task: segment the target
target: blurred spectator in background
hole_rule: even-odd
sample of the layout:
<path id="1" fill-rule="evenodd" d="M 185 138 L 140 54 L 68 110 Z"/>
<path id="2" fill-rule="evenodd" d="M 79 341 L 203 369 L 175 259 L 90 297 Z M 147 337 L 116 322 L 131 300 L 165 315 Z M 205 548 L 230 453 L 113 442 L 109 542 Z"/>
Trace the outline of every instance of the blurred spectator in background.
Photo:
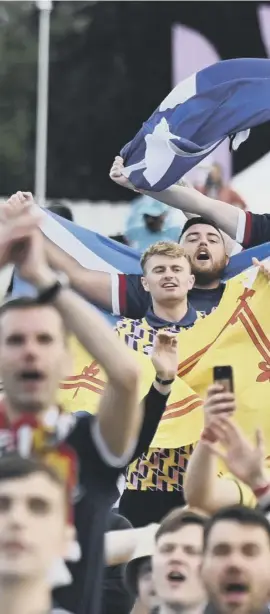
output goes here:
<path id="1" fill-rule="evenodd" d="M 132 608 L 134 601 L 133 595 L 129 593 L 124 581 L 126 566 L 126 564 L 121 561 L 118 560 L 110 562 L 105 568 L 102 587 L 102 603 L 101 614 L 127 614 Z M 112 510 L 108 513 L 107 525 L 107 529 L 110 537 L 113 533 L 117 538 L 118 544 L 121 540 L 119 534 L 120 532 L 126 534 L 126 531 L 130 536 L 130 530 L 132 530 L 132 526 L 127 519 Z"/>
<path id="2" fill-rule="evenodd" d="M 125 236 L 119 233 L 115 235 L 110 235 L 109 238 L 115 241 L 125 245 L 128 245 L 128 242 Z"/>
<path id="3" fill-rule="evenodd" d="M 48 207 L 48 211 L 52 212 L 65 219 L 73 222 L 74 220 L 73 214 L 70 208 L 67 206 L 57 202 L 54 203 L 53 203 Z"/>
<path id="4" fill-rule="evenodd" d="M 202 578 L 208 595 L 209 603 L 208 613 L 223 614 L 229 614 L 236 612 L 243 614 L 268 613 L 269 609 L 270 561 L 270 524 L 261 512 L 240 505 L 221 509 L 206 524 L 204 536 L 204 548 L 201 571 Z"/>
<path id="5" fill-rule="evenodd" d="M 14 454 L 10 454 L 0 460 L 0 499 L 1 503 L 0 526 L 1 539 L 0 544 L 0 588 L 1 612 L 12 614 L 18 611 L 22 614 L 29 614 L 29 612 L 45 612 L 52 614 L 51 605 L 51 590 L 50 585 L 52 580 L 56 581 L 55 572 L 58 563 L 66 554 L 74 537 L 74 528 L 69 522 L 69 513 L 68 508 L 69 494 L 67 484 L 61 478 L 57 469 L 33 458 L 22 458 Z"/>
<path id="6" fill-rule="evenodd" d="M 234 191 L 231 187 L 224 184 L 223 177 L 222 168 L 218 163 L 214 163 L 210 169 L 205 182 L 204 186 L 195 186 L 199 191 L 209 197 L 222 201 L 240 208 L 240 209 L 245 210 L 247 208 L 245 203 L 238 193 Z"/>
<path id="7" fill-rule="evenodd" d="M 164 518 L 156 535 L 156 543 L 152 561 L 153 579 L 160 605 L 156 614 L 170 614 L 174 613 L 189 614 L 203 614 L 206 604 L 206 595 L 200 574 L 202 558 L 204 528 L 206 521 L 204 516 L 178 508 L 171 512 Z"/>
<path id="8" fill-rule="evenodd" d="M 125 235 L 130 246 L 142 252 L 150 245 L 157 242 L 170 240 L 178 242 L 181 229 L 178 224 L 176 225 L 172 218 L 172 215 L 169 207 L 160 202 L 155 200 L 145 195 L 138 199 L 136 203 L 132 205 L 132 210 L 127 222 Z"/>
<path id="9" fill-rule="evenodd" d="M 142 538 L 126 568 L 126 582 L 129 592 L 136 598 L 136 602 L 131 614 L 150 614 L 157 605 L 158 601 L 152 578 L 152 563 L 151 558 L 154 552 L 155 534 L 152 530 L 144 531 Z"/>

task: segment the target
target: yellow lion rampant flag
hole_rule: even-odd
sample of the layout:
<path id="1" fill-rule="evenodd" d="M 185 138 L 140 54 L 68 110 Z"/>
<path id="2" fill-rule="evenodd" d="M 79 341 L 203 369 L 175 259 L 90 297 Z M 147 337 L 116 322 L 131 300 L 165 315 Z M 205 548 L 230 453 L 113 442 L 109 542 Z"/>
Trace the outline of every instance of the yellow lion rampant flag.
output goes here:
<path id="1" fill-rule="evenodd" d="M 191 329 L 179 332 L 179 361 L 178 376 L 173 386 L 169 402 L 151 446 L 155 448 L 176 448 L 196 442 L 202 429 L 202 401 L 205 396 L 207 388 L 213 381 L 213 367 L 217 365 L 231 365 L 233 369 L 237 403 L 236 420 L 248 435 L 253 435 L 255 429 L 259 426 L 264 430 L 268 455 L 270 451 L 269 387 L 270 377 L 270 317 L 269 313 L 270 297 L 270 285 L 261 273 L 257 274 L 257 270 L 251 269 L 234 278 L 227 283 L 220 305 L 212 314 L 203 319 L 199 319 Z M 72 339 L 71 343 L 74 356 L 74 374 L 61 383 L 60 400 L 68 411 L 84 410 L 95 413 L 106 382 L 105 374 L 98 364 L 86 353 L 76 340 Z M 144 319 L 138 321 L 123 319 L 116 326 L 117 335 L 136 353 L 141 369 L 141 398 L 147 393 L 155 377 L 155 373 L 151 361 L 151 349 L 156 331 L 150 328 Z"/>

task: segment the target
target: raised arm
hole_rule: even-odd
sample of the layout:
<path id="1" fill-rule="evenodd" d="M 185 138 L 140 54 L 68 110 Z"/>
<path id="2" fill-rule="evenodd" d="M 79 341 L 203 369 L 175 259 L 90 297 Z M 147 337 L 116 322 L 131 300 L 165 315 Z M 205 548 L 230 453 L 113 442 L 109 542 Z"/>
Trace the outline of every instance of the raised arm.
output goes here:
<path id="1" fill-rule="evenodd" d="M 215 222 L 219 228 L 229 235 L 233 240 L 237 240 L 237 234 L 239 215 L 239 209 L 231 205 L 218 200 L 213 199 L 206 196 L 196 190 L 176 185 L 157 193 L 153 192 L 149 193 L 153 198 L 161 201 L 174 208 L 182 210 L 184 213 L 188 212 L 209 218 Z"/>
<path id="2" fill-rule="evenodd" d="M 193 188 L 185 187 L 178 184 L 168 188 L 160 192 L 145 192 L 153 198 L 158 200 L 174 208 L 179 209 L 185 213 L 190 213 L 202 216 L 208 217 L 214 221 L 218 226 L 222 230 L 232 238 L 237 240 L 239 221 L 241 213 L 245 220 L 245 215 L 238 208 L 224 202 L 210 198 L 202 194 Z M 131 183 L 123 174 L 123 162 L 122 158 L 117 156 L 110 172 L 110 176 L 112 180 L 121 185 L 130 189 L 135 189 Z"/>
<path id="3" fill-rule="evenodd" d="M 102 437 L 113 456 L 122 458 L 136 440 L 141 428 L 142 416 L 142 409 L 139 402 L 139 371 L 137 362 L 131 351 L 125 346 L 124 342 L 120 341 L 102 316 L 79 296 L 70 290 L 62 290 L 57 297 L 54 304 L 62 316 L 67 328 L 71 330 L 86 350 L 94 357 L 107 374 L 108 382 L 100 401 L 98 419 Z M 50 286 L 54 283 L 55 275 L 48 271 L 41 274 L 36 279 L 36 285 L 40 289 Z"/>
<path id="4" fill-rule="evenodd" d="M 91 302 L 111 312 L 112 310 L 112 277 L 110 273 L 98 271 L 90 270 L 79 264 L 76 260 L 47 238 L 45 238 L 46 253 L 49 265 L 53 270 L 65 272 L 69 277 L 71 286 L 78 292 L 83 295 Z"/>
<path id="5" fill-rule="evenodd" d="M 100 406 L 98 416 L 99 432 L 108 452 L 115 458 L 119 458 L 119 466 L 123 466 L 121 460 L 130 449 L 136 443 L 141 426 L 142 418 L 142 411 L 139 401 L 139 369 L 133 353 L 118 338 L 102 316 L 81 297 L 68 288 L 61 288 L 55 297 L 54 304 L 61 315 L 66 326 L 77 338 L 84 348 L 95 358 L 105 371 L 108 379 L 108 383 L 100 402 Z M 16 263 L 19 268 L 21 277 L 31 283 L 40 291 L 53 286 L 57 280 L 57 276 L 49 267 L 46 258 L 43 239 L 39 230 L 35 230 L 30 234 L 28 233 L 27 240 L 21 248 Z"/>
<path id="6" fill-rule="evenodd" d="M 188 464 L 184 485 L 185 498 L 188 505 L 192 507 L 196 507 L 201 509 L 207 513 L 211 514 L 224 506 L 240 503 L 240 492 L 237 483 L 232 480 L 218 477 L 218 466 L 217 459 L 208 446 L 205 445 L 203 439 L 205 437 L 213 440 L 211 429 L 211 421 L 218 415 L 231 414 L 235 409 L 235 402 L 232 394 L 223 392 L 221 386 L 213 385 L 209 389 L 207 398 L 204 407 L 205 427 L 202 440 L 198 442 Z"/>
<path id="7" fill-rule="evenodd" d="M 172 386 L 177 374 L 178 364 L 179 360 L 177 342 L 177 336 L 173 334 L 163 331 L 159 331 L 156 336 L 153 347 L 151 358 L 155 371 L 159 381 L 155 380 L 152 385 L 148 393 L 144 398 L 142 402 L 143 412 L 143 421 L 138 442 L 131 461 L 132 462 L 148 452 L 148 450 L 158 428 L 160 421 L 165 410 Z"/>
<path id="8" fill-rule="evenodd" d="M 105 555 L 106 565 L 111 566 L 123 564 L 131 560 L 135 550 L 145 539 L 154 538 L 159 526 L 158 524 L 151 524 L 144 527 L 127 529 L 120 531 L 110 531 L 105 534 Z"/>

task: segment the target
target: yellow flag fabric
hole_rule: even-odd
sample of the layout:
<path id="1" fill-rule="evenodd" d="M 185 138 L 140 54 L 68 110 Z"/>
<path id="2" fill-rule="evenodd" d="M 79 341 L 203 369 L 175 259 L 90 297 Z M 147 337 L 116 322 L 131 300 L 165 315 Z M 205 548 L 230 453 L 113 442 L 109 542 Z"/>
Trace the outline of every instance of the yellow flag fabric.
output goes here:
<path id="1" fill-rule="evenodd" d="M 193 328 L 181 331 L 179 339 L 179 361 L 178 376 L 173 386 L 169 402 L 151 447 L 156 448 L 176 448 L 196 442 L 199 438 L 202 427 L 202 400 L 213 377 L 213 367 L 217 365 L 231 365 L 233 369 L 237 403 L 236 421 L 251 436 L 259 425 L 264 431 L 268 453 L 270 453 L 269 387 L 270 377 L 270 312 L 270 285 L 261 273 L 257 276 L 252 284 L 249 278 L 250 287 L 246 287 L 247 271 L 228 282 L 219 307 L 211 314 L 204 319 L 198 319 Z M 60 393 L 60 401 L 70 411 L 85 410 L 95 414 L 106 381 L 105 374 L 96 362 L 83 349 L 73 338 L 71 341 L 74 358 L 74 374 L 62 383 Z M 116 326 L 119 337 L 135 352 L 142 370 L 141 393 L 142 398 L 148 391 L 155 375 L 150 356 L 151 348 L 156 331 L 150 328 L 145 320 L 137 321 L 124 319 Z"/>

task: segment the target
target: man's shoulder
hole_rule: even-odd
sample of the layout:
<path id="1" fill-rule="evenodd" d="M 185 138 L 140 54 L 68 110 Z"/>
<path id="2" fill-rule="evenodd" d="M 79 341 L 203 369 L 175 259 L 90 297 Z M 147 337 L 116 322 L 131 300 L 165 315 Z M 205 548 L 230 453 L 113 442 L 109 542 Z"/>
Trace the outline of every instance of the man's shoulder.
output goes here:
<path id="1" fill-rule="evenodd" d="M 137 273 L 127 273 L 129 274 L 120 273 L 120 276 L 123 276 L 128 284 L 138 287 L 142 292 L 146 292 L 143 287 L 141 281 L 141 279 L 142 275 Z"/>
<path id="2" fill-rule="evenodd" d="M 68 441 L 73 439 L 73 437 L 85 431 L 89 432 L 90 426 L 95 419 L 95 416 L 88 412 L 84 410 L 80 410 L 67 414 L 68 413 L 63 414 L 61 421 L 60 438 Z"/>
<path id="3" fill-rule="evenodd" d="M 74 423 L 78 422 L 79 421 L 84 420 L 84 421 L 88 420 L 89 422 L 94 419 L 94 415 L 89 412 L 85 410 L 77 410 L 77 411 L 72 413 L 72 415 L 74 419 Z"/>
<path id="4" fill-rule="evenodd" d="M 128 521 L 128 519 L 112 510 L 111 509 L 107 518 L 107 531 L 115 531 L 124 530 L 132 528 L 132 524 Z"/>

